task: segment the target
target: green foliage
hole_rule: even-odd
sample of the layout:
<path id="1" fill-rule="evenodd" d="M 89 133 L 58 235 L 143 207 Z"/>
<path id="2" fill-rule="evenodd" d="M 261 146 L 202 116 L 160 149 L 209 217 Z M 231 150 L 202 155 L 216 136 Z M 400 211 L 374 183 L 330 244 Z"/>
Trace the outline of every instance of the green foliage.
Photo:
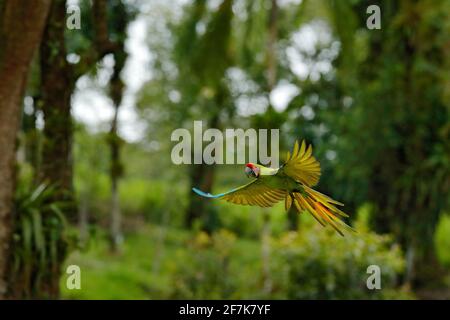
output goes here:
<path id="1" fill-rule="evenodd" d="M 436 231 L 435 237 L 435 241 L 437 253 L 440 262 L 446 267 L 450 267 L 450 217 L 447 215 L 443 215 L 441 218 Z"/>
<path id="2" fill-rule="evenodd" d="M 342 238 L 330 231 L 315 225 L 311 219 L 302 219 L 300 232 L 284 233 L 273 239 L 270 256 L 272 288 L 269 292 L 265 292 L 261 270 L 261 244 L 259 239 L 253 240 L 244 239 L 225 229 L 210 234 L 154 225 L 146 225 L 127 233 L 122 255 L 118 257 L 110 254 L 106 235 L 101 229 L 92 239 L 88 251 L 74 253 L 66 263 L 79 265 L 83 269 L 82 291 L 67 291 L 63 277 L 61 287 L 66 297 L 88 299 L 167 299 L 171 298 L 188 299 L 243 299 L 330 298 L 339 299 L 352 298 L 363 299 L 414 298 L 408 290 L 399 288 L 396 281 L 404 269 L 404 261 L 400 250 L 388 236 L 379 236 L 357 224 L 358 234 L 352 237 Z M 382 272 L 382 289 L 371 291 L 366 288 L 367 268 L 371 264 L 380 265 Z"/>
<path id="3" fill-rule="evenodd" d="M 225 228 L 240 236 L 240 237 L 254 239 L 259 239 L 263 225 L 263 209 L 259 208 L 254 208 L 246 206 L 240 207 L 227 203 L 219 203 L 217 205 L 219 218 L 221 227 Z M 283 206 L 280 204 L 271 209 L 270 218 L 271 232 L 273 235 L 277 235 L 283 232 L 286 226 L 286 213 Z"/>
<path id="4" fill-rule="evenodd" d="M 14 294 L 25 297 L 37 297 L 45 293 L 40 290 L 52 278 L 52 274 L 60 273 L 60 264 L 64 259 L 69 246 L 72 242 L 66 231 L 67 223 L 62 211 L 65 204 L 61 202 L 55 202 L 51 200 L 55 191 L 53 187 L 41 184 L 34 188 L 20 182 L 16 192 L 15 207 L 15 227 L 13 235 L 13 260 L 11 276 L 16 285 L 13 289 Z"/>
<path id="5" fill-rule="evenodd" d="M 177 264 L 173 271 L 173 282 L 171 297 L 177 299 L 222 299 L 231 298 L 233 293 L 237 290 L 235 280 L 230 273 L 230 262 L 233 252 L 232 250 L 235 239 L 234 234 L 223 229 L 211 235 L 211 236 L 204 232 L 199 233 L 187 243 L 187 251 L 177 253 L 183 256 L 180 260 L 186 261 L 182 264 Z"/>
<path id="6" fill-rule="evenodd" d="M 369 231 L 361 224 L 357 224 L 358 233 L 353 235 L 346 235 L 343 239 L 330 230 L 324 230 L 317 226 L 296 232 L 289 232 L 277 239 L 276 246 L 282 257 L 282 263 L 285 267 L 287 275 L 287 298 L 292 299 L 359 299 L 404 298 L 412 297 L 406 291 L 402 292 L 397 289 L 399 277 L 404 271 L 405 263 L 400 248 L 392 241 L 392 237 L 385 235 L 381 236 Z M 369 290 L 366 286 L 366 281 L 369 276 L 366 271 L 369 265 L 378 265 L 381 270 L 382 290 Z"/>
<path id="7" fill-rule="evenodd" d="M 124 215 L 129 217 L 133 217 L 143 216 L 147 222 L 160 224 L 164 223 L 164 215 L 169 214 L 170 224 L 174 226 L 180 226 L 182 222 L 182 214 L 186 204 L 185 188 L 182 186 L 171 186 L 170 184 L 155 180 L 150 182 L 150 181 L 139 179 L 130 179 L 122 181 L 120 191 L 120 197 L 121 205 Z"/>

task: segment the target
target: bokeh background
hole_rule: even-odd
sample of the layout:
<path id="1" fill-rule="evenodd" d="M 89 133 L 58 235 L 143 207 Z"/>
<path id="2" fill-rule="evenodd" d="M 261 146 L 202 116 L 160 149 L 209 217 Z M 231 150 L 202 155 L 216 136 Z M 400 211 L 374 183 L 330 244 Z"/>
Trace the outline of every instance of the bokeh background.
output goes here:
<path id="1" fill-rule="evenodd" d="M 16 159 L 17 176 L 9 264 L 11 296 L 18 298 L 128 299 L 450 299 L 450 222 L 449 211 L 450 153 L 448 112 L 450 104 L 450 1 L 268 0 L 175 0 L 53 1 L 43 35 L 31 64 L 24 96 Z M 342 238 L 331 229 L 321 227 L 307 213 L 285 212 L 282 203 L 270 209 L 232 205 L 225 202 L 205 200 L 190 192 L 193 186 L 216 193 L 247 183 L 242 165 L 174 165 L 171 160 L 171 132 L 178 128 L 192 129 L 194 120 L 202 120 L 205 128 L 280 128 L 280 155 L 291 149 L 296 139 L 307 139 L 323 169 L 318 190 L 344 203 L 350 224 L 359 231 Z M 65 268 L 73 263 L 81 267 L 82 290 L 67 290 Z M 381 267 L 381 290 L 369 290 L 366 285 L 368 265 Z M 367 29 L 368 5 L 378 4 L 381 14 L 381 29 Z M 67 5 L 81 8 L 81 30 L 67 27 Z"/>

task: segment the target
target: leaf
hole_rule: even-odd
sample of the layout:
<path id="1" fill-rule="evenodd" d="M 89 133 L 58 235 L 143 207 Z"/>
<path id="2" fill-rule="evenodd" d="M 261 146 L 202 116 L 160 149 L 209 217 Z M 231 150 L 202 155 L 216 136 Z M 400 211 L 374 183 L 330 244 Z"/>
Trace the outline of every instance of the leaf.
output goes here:
<path id="1" fill-rule="evenodd" d="M 50 229 L 50 261 L 52 266 L 57 266 L 58 259 L 57 258 L 58 254 L 57 256 L 58 237 L 58 233 L 56 229 L 55 228 L 51 228 L 53 229 Z"/>
<path id="2" fill-rule="evenodd" d="M 44 248 L 44 235 L 42 225 L 41 215 L 39 211 L 36 209 L 32 209 L 31 212 L 33 231 L 35 244 L 38 251 L 42 251 Z"/>
<path id="3" fill-rule="evenodd" d="M 45 190 L 46 189 L 46 185 L 44 184 L 40 184 L 35 190 L 30 197 L 30 201 L 33 202 L 41 196 Z"/>
<path id="4" fill-rule="evenodd" d="M 32 230 L 30 222 L 27 216 L 24 216 L 21 221 L 22 229 L 23 242 L 24 250 L 24 254 L 25 262 L 30 259 L 32 250 Z"/>
<path id="5" fill-rule="evenodd" d="M 66 228 L 68 224 L 66 219 L 64 215 L 58 206 L 53 203 L 50 206 L 51 210 L 55 213 L 57 217 L 62 224 L 64 228 Z"/>

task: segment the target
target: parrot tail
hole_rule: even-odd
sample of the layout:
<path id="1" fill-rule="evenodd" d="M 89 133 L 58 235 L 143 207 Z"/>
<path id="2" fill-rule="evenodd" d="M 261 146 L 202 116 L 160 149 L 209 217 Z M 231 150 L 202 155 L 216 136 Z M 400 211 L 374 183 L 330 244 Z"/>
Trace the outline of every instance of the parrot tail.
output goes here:
<path id="1" fill-rule="evenodd" d="M 304 192 L 292 192 L 286 195 L 285 203 L 285 207 L 287 211 L 293 203 L 299 213 L 300 213 L 306 210 L 323 226 L 330 225 L 342 236 L 344 236 L 343 230 L 346 230 L 355 232 L 356 231 L 338 217 L 348 217 L 348 215 L 336 207 L 336 205 L 343 206 L 343 204 L 317 191 L 306 186 L 302 185 Z"/>

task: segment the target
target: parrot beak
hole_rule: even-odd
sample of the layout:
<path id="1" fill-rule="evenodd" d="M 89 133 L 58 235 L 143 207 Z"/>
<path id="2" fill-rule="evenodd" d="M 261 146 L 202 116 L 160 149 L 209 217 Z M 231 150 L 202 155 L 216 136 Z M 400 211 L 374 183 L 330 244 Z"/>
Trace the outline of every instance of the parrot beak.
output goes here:
<path id="1" fill-rule="evenodd" d="M 245 173 L 249 179 L 250 177 L 251 175 L 252 177 L 253 172 L 251 168 L 247 167 L 245 167 Z"/>

